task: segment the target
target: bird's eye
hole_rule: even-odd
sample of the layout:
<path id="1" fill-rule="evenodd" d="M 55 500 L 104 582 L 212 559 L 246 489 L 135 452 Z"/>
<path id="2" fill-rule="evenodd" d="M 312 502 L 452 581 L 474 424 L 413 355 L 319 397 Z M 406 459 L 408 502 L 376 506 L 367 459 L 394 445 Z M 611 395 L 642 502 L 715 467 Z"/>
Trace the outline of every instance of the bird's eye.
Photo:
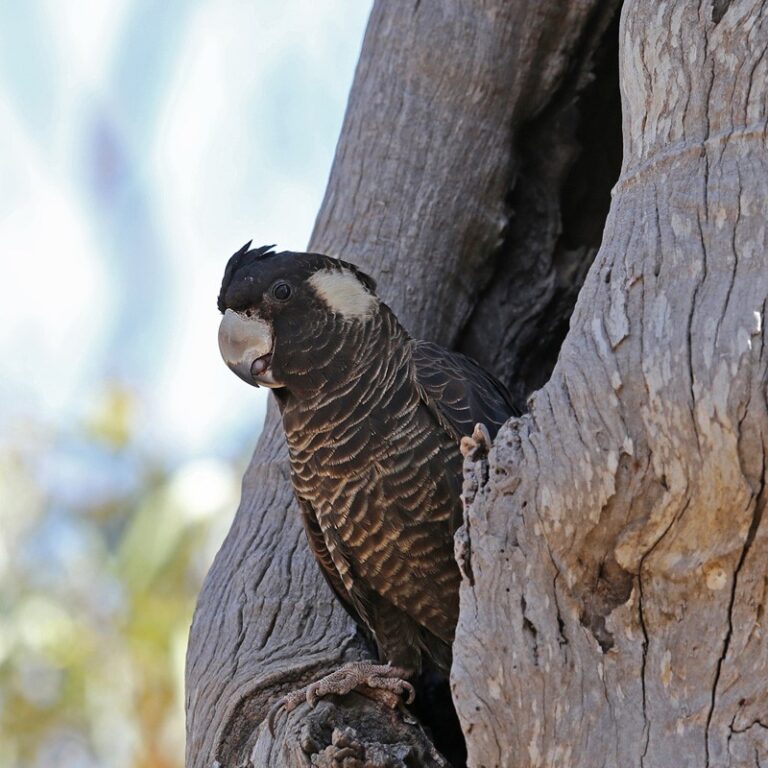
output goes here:
<path id="1" fill-rule="evenodd" d="M 273 287 L 271 292 L 274 297 L 275 298 L 281 301 L 287 300 L 291 295 L 292 291 L 291 287 L 288 283 L 284 282 L 277 282 Z"/>

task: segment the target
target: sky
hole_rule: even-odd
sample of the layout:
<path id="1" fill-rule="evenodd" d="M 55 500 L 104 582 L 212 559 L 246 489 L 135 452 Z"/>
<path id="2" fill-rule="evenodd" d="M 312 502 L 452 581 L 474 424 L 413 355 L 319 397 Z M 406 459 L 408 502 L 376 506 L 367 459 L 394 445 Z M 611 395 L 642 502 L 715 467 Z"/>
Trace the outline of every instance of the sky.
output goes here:
<path id="1" fill-rule="evenodd" d="M 0 0 L 0 764 L 25 768 L 52 765 L 70 768 L 124 768 L 142 763 L 148 724 L 159 733 L 161 752 L 177 765 L 183 753 L 184 652 L 193 598 L 237 508 L 241 473 L 260 433 L 268 392 L 247 386 L 226 368 L 218 353 L 216 300 L 226 260 L 246 242 L 304 250 L 323 196 L 370 7 L 366 0 Z M 145 611 L 162 610 L 162 637 L 146 631 Z M 141 726 L 144 700 L 165 701 L 166 709 Z M 93 653 L 72 661 L 94 636 L 100 639 Z"/>
<path id="2" fill-rule="evenodd" d="M 249 240 L 303 250 L 322 198 L 371 2 L 367 0 L 164 0 L 24 0 L 0 0 L 0 314 L 0 440 L 12 440 L 39 423 L 61 430 L 97 410 L 107 388 L 128 394 L 139 440 L 151 451 L 175 461 L 231 453 L 244 443 L 255 444 L 267 393 L 246 386 L 227 370 L 218 356 L 216 295 L 227 258 Z"/>

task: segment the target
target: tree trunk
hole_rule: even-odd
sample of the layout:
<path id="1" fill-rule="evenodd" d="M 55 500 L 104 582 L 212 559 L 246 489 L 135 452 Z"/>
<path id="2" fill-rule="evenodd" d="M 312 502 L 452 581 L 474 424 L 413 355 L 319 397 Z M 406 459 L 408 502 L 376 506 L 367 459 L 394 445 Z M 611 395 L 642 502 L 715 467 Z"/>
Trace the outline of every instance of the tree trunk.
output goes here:
<path id="1" fill-rule="evenodd" d="M 472 765 L 665 766 L 745 766 L 768 762 L 768 639 L 763 624 L 768 591 L 768 551 L 765 520 L 766 370 L 764 317 L 768 285 L 766 222 L 768 218 L 768 157 L 766 152 L 768 8 L 761 2 L 701 3 L 685 0 L 654 4 L 634 0 L 624 6 L 620 40 L 624 126 L 624 159 L 601 249 L 581 293 L 551 381 L 531 399 L 529 414 L 503 428 L 489 457 L 469 461 L 471 506 L 468 515 L 474 583 L 463 582 L 452 680 Z"/>
<path id="2" fill-rule="evenodd" d="M 621 30 L 624 109 L 624 161 L 602 250 L 586 281 L 555 373 L 533 400 L 530 414 L 504 428 L 491 455 L 468 463 L 468 489 L 480 487 L 468 511 L 471 582 L 464 580 L 452 684 L 472 765 L 624 765 L 737 764 L 760 753 L 768 717 L 761 667 L 767 654 L 760 627 L 767 578 L 761 527 L 765 413 L 765 369 L 762 361 L 766 193 L 765 118 L 765 11 L 754 2 L 695 6 L 691 1 L 628 5 Z M 505 378 L 520 399 L 549 379 L 579 289 L 599 244 L 619 156 L 616 1 L 378 0 L 372 12 L 329 184 L 310 247 L 352 260 L 377 278 L 381 294 L 414 334 L 460 348 Z M 187 665 L 187 766 L 329 765 L 346 753 L 366 765 L 444 765 L 420 727 L 355 696 L 276 716 L 272 731 L 262 723 L 276 697 L 370 650 L 327 588 L 307 549 L 292 496 L 281 429 L 273 407 L 243 485 L 243 498 L 233 526 L 204 583 L 191 629 Z"/>

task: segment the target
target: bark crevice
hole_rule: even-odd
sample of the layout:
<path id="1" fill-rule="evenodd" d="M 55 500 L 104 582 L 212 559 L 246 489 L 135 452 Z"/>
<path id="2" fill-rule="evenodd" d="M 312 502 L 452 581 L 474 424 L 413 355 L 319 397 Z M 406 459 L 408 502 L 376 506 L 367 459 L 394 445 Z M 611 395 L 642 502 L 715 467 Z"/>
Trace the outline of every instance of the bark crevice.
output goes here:
<path id="1" fill-rule="evenodd" d="M 528 395 L 548 379 L 557 357 L 579 290 L 598 249 L 613 187 L 621 167 L 621 112 L 618 85 L 618 3 L 596 5 L 583 30 L 567 74 L 546 103 L 514 129 L 512 155 L 516 162 L 511 185 L 505 196 L 506 223 L 499 246 L 490 257 L 471 310 L 461 328 L 455 346 L 497 374 L 507 384 L 522 408 Z"/>
<path id="2" fill-rule="evenodd" d="M 766 465 L 764 451 L 763 456 L 763 470 L 761 478 L 761 486 L 756 496 L 752 518 L 740 556 L 732 576 L 730 596 L 727 614 L 727 630 L 724 638 L 722 651 L 717 660 L 715 677 L 712 687 L 712 696 L 705 729 L 706 749 L 706 765 L 710 766 L 709 742 L 711 722 L 717 703 L 717 694 L 723 666 L 728 654 L 734 629 L 733 615 L 739 583 L 739 576 L 754 540 L 763 517 L 766 502 L 765 491 Z M 735 721 L 738 713 L 733 716 Z"/>

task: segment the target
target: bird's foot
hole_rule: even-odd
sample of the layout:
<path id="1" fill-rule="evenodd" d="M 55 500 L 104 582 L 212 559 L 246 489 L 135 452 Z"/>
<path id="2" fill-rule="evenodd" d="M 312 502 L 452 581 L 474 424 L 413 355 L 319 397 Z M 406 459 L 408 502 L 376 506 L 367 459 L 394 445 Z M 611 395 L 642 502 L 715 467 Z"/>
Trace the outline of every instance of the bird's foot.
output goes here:
<path id="1" fill-rule="evenodd" d="M 469 510 L 482 484 L 488 480 L 488 464 L 487 460 L 491 445 L 490 433 L 485 425 L 481 423 L 476 423 L 472 435 L 462 437 L 460 443 L 460 450 L 464 459 L 463 466 L 463 482 L 461 495 L 463 510 L 463 523 L 457 530 L 454 537 L 454 555 L 457 562 L 462 576 L 470 585 L 474 585 L 474 579 L 471 560 L 471 549 L 469 517 Z"/>
<path id="2" fill-rule="evenodd" d="M 491 447 L 491 442 L 490 434 L 486 426 L 481 423 L 477 423 L 474 428 L 472 436 L 465 436 L 461 438 L 460 445 L 460 450 L 465 459 L 470 459 L 472 462 L 486 457 Z"/>
<path id="3" fill-rule="evenodd" d="M 378 701 L 393 709 L 399 706 L 404 697 L 406 705 L 412 703 L 415 693 L 413 686 L 405 679 L 408 673 L 403 669 L 387 665 L 377 665 L 367 662 L 353 662 L 299 690 L 286 695 L 279 703 L 288 713 L 305 701 L 313 708 L 319 699 L 332 694 L 343 695 L 356 691 L 373 700 Z"/>

